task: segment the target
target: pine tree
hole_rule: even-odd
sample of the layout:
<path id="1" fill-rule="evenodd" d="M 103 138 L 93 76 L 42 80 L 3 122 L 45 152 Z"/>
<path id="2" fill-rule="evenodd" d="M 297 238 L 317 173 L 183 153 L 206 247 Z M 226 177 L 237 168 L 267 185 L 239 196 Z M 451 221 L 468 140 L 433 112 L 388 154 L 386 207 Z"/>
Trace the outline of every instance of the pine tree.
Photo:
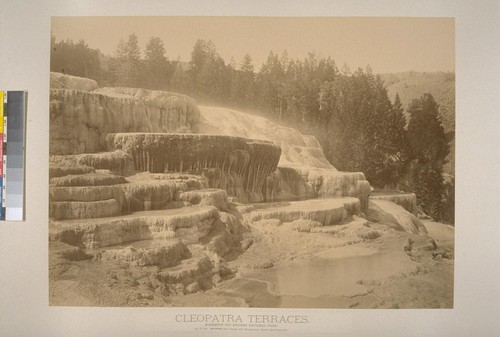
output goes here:
<path id="1" fill-rule="evenodd" d="M 427 93 L 421 97 L 412 101 L 409 106 L 408 111 L 410 117 L 410 121 L 408 125 L 408 137 L 413 157 L 421 162 L 436 162 L 443 164 L 445 158 L 449 151 L 448 144 L 438 109 L 438 105 L 431 94 Z"/>
<path id="2" fill-rule="evenodd" d="M 446 195 L 447 191 L 444 182 L 442 168 L 446 156 L 448 152 L 448 142 L 438 112 L 438 106 L 431 94 L 424 94 L 423 96 L 411 102 L 408 111 L 410 115 L 410 119 L 407 133 L 409 146 L 413 160 L 410 169 L 408 181 L 409 188 L 416 193 L 420 204 L 425 212 L 438 220 L 442 219 L 445 212 L 445 197 L 449 200 L 454 200 L 454 195 Z"/>
<path id="3" fill-rule="evenodd" d="M 208 66 L 207 64 L 215 62 L 216 54 L 215 47 L 212 41 L 206 41 L 202 39 L 198 39 L 195 44 L 192 51 L 191 56 L 190 67 L 188 72 L 191 78 L 192 86 L 194 90 L 197 95 L 206 95 L 206 90 L 205 86 L 209 80 L 203 77 L 209 76 Z"/>
<path id="4" fill-rule="evenodd" d="M 190 71 L 193 75 L 195 77 L 200 73 L 204 65 L 211 60 L 214 60 L 216 56 L 216 51 L 215 46 L 211 40 L 207 41 L 202 39 L 198 39 L 195 44 L 192 51 L 191 56 L 190 67 Z"/>
<path id="5" fill-rule="evenodd" d="M 258 95 L 258 106 L 263 111 L 267 111 L 271 116 L 280 122 L 283 115 L 284 83 L 285 72 L 280 62 L 280 57 L 271 51 L 268 56 L 266 63 L 263 64 L 258 76 L 257 80 L 259 88 Z"/>
<path id="6" fill-rule="evenodd" d="M 120 39 L 116 49 L 114 57 L 111 62 L 111 75 L 112 73 L 111 80 L 113 85 L 121 87 L 122 86 L 126 86 L 126 65 L 125 67 L 126 61 L 126 45 L 123 39 Z"/>
<path id="7" fill-rule="evenodd" d="M 141 75 L 141 65 L 140 50 L 138 44 L 138 39 L 134 32 L 129 37 L 126 46 L 126 87 L 138 87 L 140 83 Z"/>
<path id="8" fill-rule="evenodd" d="M 398 185 L 404 177 L 408 168 L 410 157 L 409 151 L 410 151 L 408 142 L 406 126 L 406 120 L 403 107 L 398 93 L 396 95 L 391 109 L 390 120 L 392 121 L 390 131 L 392 143 L 395 150 L 394 155 L 395 162 L 397 166 L 396 170 L 397 178 L 393 179 L 394 185 Z"/>
<path id="9" fill-rule="evenodd" d="M 117 46 L 112 64 L 112 68 L 115 86 L 132 87 L 138 87 L 140 84 L 141 70 L 140 49 L 139 51 L 137 36 L 134 34 L 130 34 L 126 43 L 122 38 Z"/>
<path id="10" fill-rule="evenodd" d="M 240 70 L 245 73 L 253 74 L 254 72 L 254 67 L 252 63 L 252 59 L 250 55 L 246 53 L 241 63 Z"/>
<path id="11" fill-rule="evenodd" d="M 374 184 L 379 187 L 395 187 L 401 180 L 405 172 L 408 163 L 406 140 L 405 119 L 399 96 L 397 96 L 393 105 L 388 98 L 387 90 L 379 76 L 372 78 L 368 79 L 372 83 L 374 94 L 373 110 L 370 131 L 372 138 L 370 143 L 372 146 L 369 150 L 369 157 L 374 158 L 374 162 L 369 165 L 374 169 L 373 176 Z"/>
<path id="12" fill-rule="evenodd" d="M 215 103 L 223 100 L 230 96 L 231 84 L 231 76 L 232 72 L 230 67 L 225 65 L 224 60 L 217 54 L 215 46 L 212 41 L 205 41 L 201 39 L 195 43 L 191 55 L 190 68 L 188 72 L 192 82 L 192 87 L 195 95 L 203 101 Z"/>
<path id="13" fill-rule="evenodd" d="M 254 98 L 255 76 L 254 71 L 254 67 L 252 63 L 252 59 L 250 55 L 246 54 L 243 59 L 240 66 L 239 70 L 232 68 L 231 79 L 231 97 L 232 101 L 235 105 L 245 107 L 249 107 L 252 105 Z"/>
<path id="14" fill-rule="evenodd" d="M 209 58 L 203 65 L 199 74 L 197 83 L 198 87 L 198 95 L 200 95 L 201 99 L 210 102 L 218 102 L 228 96 L 230 91 L 230 81 L 229 77 L 230 71 L 220 56 L 214 54 L 214 57 Z"/>
<path id="15" fill-rule="evenodd" d="M 165 55 L 165 50 L 164 45 L 161 39 L 157 37 L 152 37 L 146 45 L 145 53 L 144 66 L 143 87 L 151 89 L 157 89 L 164 90 L 168 88 L 172 73 L 171 66 Z"/>

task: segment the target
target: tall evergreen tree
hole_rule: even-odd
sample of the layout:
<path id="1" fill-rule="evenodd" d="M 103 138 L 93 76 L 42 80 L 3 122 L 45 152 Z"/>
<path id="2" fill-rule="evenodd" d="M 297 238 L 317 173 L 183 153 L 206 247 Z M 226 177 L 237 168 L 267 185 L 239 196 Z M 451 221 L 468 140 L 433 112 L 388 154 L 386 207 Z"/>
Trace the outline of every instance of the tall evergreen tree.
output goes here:
<path id="1" fill-rule="evenodd" d="M 395 172 L 396 176 L 392 179 L 393 183 L 392 185 L 400 183 L 406 174 L 408 168 L 410 157 L 410 152 L 407 135 L 406 124 L 406 120 L 403 107 L 398 93 L 396 94 L 390 114 L 389 134 L 391 135 L 391 140 L 394 151 L 393 157 L 396 168 Z"/>
<path id="2" fill-rule="evenodd" d="M 252 59 L 250 55 L 246 54 L 243 59 L 240 66 L 240 70 L 232 69 L 231 78 L 231 98 L 234 105 L 240 106 L 248 108 L 252 105 L 254 98 L 255 76 L 254 71 L 254 67 L 252 63 Z"/>
<path id="3" fill-rule="evenodd" d="M 395 187 L 404 174 L 407 163 L 405 152 L 405 123 L 400 104 L 396 101 L 396 108 L 390 101 L 388 97 L 387 90 L 379 77 L 371 75 L 371 70 L 367 68 L 367 78 L 373 93 L 373 101 L 369 106 L 367 121 L 368 127 L 367 132 L 369 141 L 365 149 L 367 153 L 364 172 L 373 179 L 373 183 L 378 187 Z"/>
<path id="4" fill-rule="evenodd" d="M 427 93 L 421 97 L 412 101 L 409 106 L 408 111 L 410 118 L 408 126 L 408 137 L 413 157 L 424 163 L 429 161 L 434 162 L 443 163 L 445 158 L 449 151 L 448 144 L 438 109 L 438 105 L 431 94 Z"/>
<path id="5" fill-rule="evenodd" d="M 126 81 L 126 86 L 131 87 L 138 87 L 140 83 L 141 77 L 141 58 L 137 35 L 133 34 L 129 35 L 128 40 L 126 46 Z"/>
<path id="6" fill-rule="evenodd" d="M 409 106 L 408 111 L 410 115 L 410 120 L 408 126 L 408 141 L 413 161 L 411 164 L 408 181 L 409 189 L 415 192 L 420 203 L 424 211 L 436 219 L 441 220 L 444 210 L 446 191 L 443 177 L 442 166 L 448 151 L 448 142 L 438 112 L 438 106 L 431 94 L 425 94 L 419 98 L 412 101 Z"/>
<path id="7" fill-rule="evenodd" d="M 222 100 L 230 96 L 231 78 L 231 71 L 230 67 L 226 66 L 224 60 L 217 54 L 215 46 L 212 41 L 207 41 L 200 39 L 195 43 L 191 55 L 190 68 L 188 72 L 192 82 L 193 94 L 202 100 L 214 103 Z"/>
<path id="8" fill-rule="evenodd" d="M 163 42 L 159 37 L 152 37 L 147 43 L 145 51 L 143 83 L 144 88 L 166 90 L 169 86 L 170 78 L 173 72 L 170 64 L 165 54 L 165 50 Z"/>
<path id="9" fill-rule="evenodd" d="M 202 39 L 198 39 L 195 44 L 192 53 L 191 52 L 190 71 L 194 77 L 200 73 L 204 65 L 210 60 L 214 60 L 216 56 L 216 50 L 215 46 L 211 40 L 207 41 Z"/>
<path id="10" fill-rule="evenodd" d="M 250 55 L 246 53 L 241 63 L 240 70 L 245 73 L 253 74 L 254 72 L 254 67 L 252 63 L 252 59 Z"/>
<path id="11" fill-rule="evenodd" d="M 229 96 L 230 88 L 230 69 L 225 64 L 222 58 L 217 55 L 215 55 L 205 61 L 197 78 L 197 93 L 202 100 L 210 102 L 218 102 Z"/>
<path id="12" fill-rule="evenodd" d="M 190 67 L 188 72 L 190 76 L 192 84 L 193 91 L 197 94 L 204 94 L 205 90 L 204 86 L 208 80 L 208 79 L 201 80 L 203 76 L 208 76 L 208 68 L 207 64 L 215 62 L 216 54 L 215 46 L 212 41 L 206 41 L 202 39 L 198 39 L 195 44 L 192 51 L 191 56 L 191 60 L 189 63 Z M 201 82 L 205 81 L 205 83 Z"/>
<path id="13" fill-rule="evenodd" d="M 137 87 L 140 85 L 141 75 L 141 62 L 137 36 L 134 34 L 130 34 L 126 43 L 122 38 L 119 42 L 115 51 L 115 56 L 112 63 L 112 68 L 114 83 L 115 86 L 133 87 Z"/>
<path id="14" fill-rule="evenodd" d="M 279 56 L 275 54 L 271 51 L 268 56 L 266 63 L 263 64 L 258 76 L 257 80 L 259 88 L 258 95 L 258 101 L 257 103 L 261 110 L 266 111 L 273 117 L 280 121 L 284 110 L 284 80 L 285 72 L 280 62 Z"/>
<path id="15" fill-rule="evenodd" d="M 114 56 L 111 61 L 110 69 L 111 73 L 111 79 L 110 79 L 114 86 L 126 86 L 126 65 L 125 67 L 126 61 L 126 45 L 124 40 L 120 39 L 115 51 Z"/>

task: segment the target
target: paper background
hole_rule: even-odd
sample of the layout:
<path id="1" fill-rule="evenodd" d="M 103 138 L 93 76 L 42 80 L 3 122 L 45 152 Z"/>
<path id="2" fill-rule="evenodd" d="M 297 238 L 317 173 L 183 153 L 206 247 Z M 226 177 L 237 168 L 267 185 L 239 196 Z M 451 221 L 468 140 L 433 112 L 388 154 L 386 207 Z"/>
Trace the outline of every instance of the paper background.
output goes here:
<path id="1" fill-rule="evenodd" d="M 284 336 L 301 335 L 352 336 L 492 336 L 500 334 L 500 292 L 499 288 L 500 272 L 500 228 L 496 213 L 500 199 L 497 194 L 500 189 L 498 174 L 500 167 L 499 97 L 500 51 L 500 3 L 494 1 L 336 1 L 117 1 L 12 1 L 0 0 L 0 89 L 5 90 L 28 90 L 26 184 L 26 222 L 0 222 L 0 336 L 180 336 L 206 336 L 211 334 L 194 331 L 195 324 L 176 323 L 175 314 L 207 313 L 308 315 L 309 324 L 287 326 L 288 332 L 269 334 Z M 69 15 L 190 15 L 291 16 L 431 16 L 456 18 L 456 147 L 456 211 L 455 309 L 450 310 L 280 310 L 254 309 L 92 308 L 48 307 L 48 166 L 50 17 Z M 245 336 L 261 336 L 261 333 L 246 333 Z M 221 331 L 212 335 L 222 336 Z"/>

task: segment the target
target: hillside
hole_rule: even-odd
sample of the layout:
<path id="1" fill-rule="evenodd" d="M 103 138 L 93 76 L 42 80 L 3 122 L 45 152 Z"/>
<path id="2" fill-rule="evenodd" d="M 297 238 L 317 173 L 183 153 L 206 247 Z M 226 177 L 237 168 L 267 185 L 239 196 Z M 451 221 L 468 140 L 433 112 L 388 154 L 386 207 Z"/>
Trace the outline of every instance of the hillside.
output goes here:
<path id="1" fill-rule="evenodd" d="M 448 156 L 448 162 L 444 168 L 445 173 L 454 175 L 455 157 L 455 137 L 454 133 L 455 129 L 455 74 L 448 72 L 412 72 L 379 74 L 386 85 L 389 96 L 393 101 L 397 93 L 399 95 L 403 106 L 407 109 L 412 100 L 420 97 L 425 93 L 430 93 L 439 105 L 439 109 L 442 119 L 444 128 L 446 132 L 450 133 L 451 142 L 450 143 L 450 153 Z"/>
<path id="2" fill-rule="evenodd" d="M 443 124 L 446 131 L 455 131 L 455 74 L 442 72 L 423 73 L 417 72 L 405 72 L 403 73 L 397 73 L 381 74 L 380 77 L 386 84 L 389 96 L 392 100 L 398 93 L 404 107 L 407 108 L 410 102 L 426 93 L 431 93 L 440 107 L 440 112 L 443 119 Z"/>

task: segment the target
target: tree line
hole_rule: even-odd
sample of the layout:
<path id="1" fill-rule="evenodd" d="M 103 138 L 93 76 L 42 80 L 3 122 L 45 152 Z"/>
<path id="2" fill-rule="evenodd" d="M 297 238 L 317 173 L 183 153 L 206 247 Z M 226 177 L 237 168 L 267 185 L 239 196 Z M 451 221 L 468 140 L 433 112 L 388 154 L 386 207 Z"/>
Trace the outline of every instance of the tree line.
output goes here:
<path id="1" fill-rule="evenodd" d="M 290 58 L 285 50 L 280 54 L 270 52 L 265 62 L 257 72 L 248 53 L 238 65 L 233 59 L 228 63 L 219 55 L 212 41 L 198 40 L 193 47 L 189 63 L 168 60 L 162 39 L 151 36 L 142 55 L 136 34 L 131 34 L 127 40 L 120 40 L 113 55 L 108 57 L 91 48 L 82 40 L 76 43 L 70 40 L 56 41 L 52 36 L 51 70 L 94 79 L 102 86 L 142 87 L 147 89 L 166 90 L 187 94 L 204 103 L 222 105 L 259 113 L 275 121 L 292 126 L 305 133 L 314 134 L 322 145 L 327 159 L 338 169 L 344 171 L 361 171 L 375 188 L 395 188 L 416 193 L 423 211 L 439 221 L 454 222 L 454 180 L 444 180 L 442 168 L 449 150 L 437 104 L 432 95 L 426 94 L 412 101 L 407 108 L 409 120 L 404 115 L 404 109 L 398 96 L 390 101 L 384 82 L 369 68 L 352 71 L 346 66 L 339 69 L 332 58 L 318 58 L 313 51 L 303 59 Z"/>

